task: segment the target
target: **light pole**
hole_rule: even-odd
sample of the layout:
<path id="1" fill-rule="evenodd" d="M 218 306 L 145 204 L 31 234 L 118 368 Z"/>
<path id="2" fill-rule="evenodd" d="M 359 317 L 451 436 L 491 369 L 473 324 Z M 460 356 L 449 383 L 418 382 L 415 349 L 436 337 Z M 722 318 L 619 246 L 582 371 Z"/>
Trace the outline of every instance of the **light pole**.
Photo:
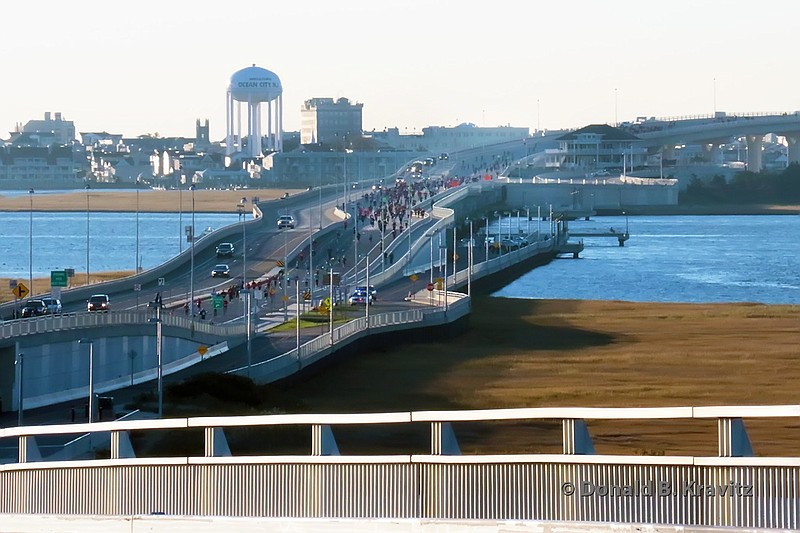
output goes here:
<path id="1" fill-rule="evenodd" d="M 530 208 L 527 206 L 525 206 L 526 214 L 526 238 L 530 236 Z"/>
<path id="2" fill-rule="evenodd" d="M 485 246 L 485 261 L 489 261 L 489 218 L 487 217 L 482 217 L 485 222 L 485 240 L 484 238 Z"/>
<path id="3" fill-rule="evenodd" d="M 283 294 L 282 298 L 284 306 L 284 322 L 288 321 L 288 306 L 287 285 L 290 279 L 289 276 L 288 249 L 288 242 L 287 231 L 284 227 L 284 263 L 283 290 Z"/>
<path id="4" fill-rule="evenodd" d="M 435 235 L 435 233 L 432 233 L 428 234 L 430 245 L 430 281 L 429 281 L 432 285 L 433 281 L 433 238 Z"/>
<path id="5" fill-rule="evenodd" d="M 192 219 L 190 233 L 189 237 L 190 241 L 190 304 L 192 311 L 192 317 L 194 317 L 195 312 L 194 308 L 195 304 L 194 295 L 194 252 L 195 230 L 195 197 L 194 195 L 195 187 L 193 183 L 189 188 L 191 192 L 192 204 Z"/>
<path id="6" fill-rule="evenodd" d="M 18 415 L 18 426 L 22 426 L 23 420 L 23 410 L 24 412 L 23 401 L 24 396 L 23 389 L 24 367 L 23 363 L 24 353 L 18 352 L 15 364 L 18 370 L 18 386 L 17 393 Z"/>
<path id="7" fill-rule="evenodd" d="M 88 184 L 85 186 L 86 192 L 86 285 L 89 286 L 90 270 L 90 249 L 89 245 L 90 225 L 90 216 L 89 193 L 90 187 Z"/>
<path id="8" fill-rule="evenodd" d="M 331 266 L 329 276 L 329 336 L 330 344 L 333 345 L 333 338 L 332 334 L 333 330 L 333 308 L 334 304 L 333 291 L 333 266 Z"/>
<path id="9" fill-rule="evenodd" d="M 242 246 L 243 260 L 242 275 L 243 281 L 246 285 L 247 268 L 246 257 L 246 226 L 245 222 L 247 217 L 244 209 L 247 202 L 247 197 L 242 197 L 241 201 L 237 205 L 237 210 L 242 228 L 242 237 L 243 241 Z"/>
<path id="10" fill-rule="evenodd" d="M 89 382 L 88 386 L 89 390 L 88 405 L 88 422 L 91 423 L 94 421 L 94 383 L 93 360 L 93 339 L 83 338 L 78 341 L 79 344 L 88 344 L 89 348 Z"/>
<path id="11" fill-rule="evenodd" d="M 473 264 L 473 221 L 469 218 L 466 219 L 469 224 L 469 230 L 468 253 L 468 270 L 467 268 L 468 280 L 467 286 L 468 292 L 468 296 L 471 296 L 471 284 Z"/>
<path id="12" fill-rule="evenodd" d="M 182 249 L 183 235 L 182 233 L 184 229 L 182 223 L 182 189 L 180 188 L 178 189 L 179 193 L 179 254 L 182 253 Z"/>
<path id="13" fill-rule="evenodd" d="M 33 290 L 32 265 L 32 238 L 33 206 L 33 200 L 34 190 L 32 187 L 29 191 L 29 198 L 30 202 L 29 215 L 30 219 L 29 220 L 29 287 L 32 292 Z"/>
<path id="14" fill-rule="evenodd" d="M 502 251 L 501 238 L 502 237 L 501 230 L 501 226 L 502 214 L 498 212 L 497 215 L 498 222 L 497 235 L 497 239 L 495 245 L 497 246 L 497 250 L 499 255 L 502 255 Z"/>
<path id="15" fill-rule="evenodd" d="M 298 362 L 300 359 L 300 290 L 299 283 L 296 283 L 296 347 Z"/>
<path id="16" fill-rule="evenodd" d="M 163 419 L 163 369 L 162 346 L 162 321 L 160 317 L 161 311 L 161 306 L 160 302 L 154 302 L 156 309 L 156 318 L 150 318 L 148 322 L 156 324 L 156 343 L 157 365 L 157 383 L 158 405 L 158 417 Z"/>
<path id="17" fill-rule="evenodd" d="M 135 222 L 136 226 L 135 235 L 136 235 L 135 244 L 135 274 L 139 274 L 139 190 L 137 186 L 136 193 L 136 218 Z"/>
<path id="18" fill-rule="evenodd" d="M 252 358 L 251 329 L 251 289 L 245 288 L 240 291 L 244 296 L 246 311 L 245 315 L 247 355 L 247 377 L 249 378 L 251 374 Z"/>

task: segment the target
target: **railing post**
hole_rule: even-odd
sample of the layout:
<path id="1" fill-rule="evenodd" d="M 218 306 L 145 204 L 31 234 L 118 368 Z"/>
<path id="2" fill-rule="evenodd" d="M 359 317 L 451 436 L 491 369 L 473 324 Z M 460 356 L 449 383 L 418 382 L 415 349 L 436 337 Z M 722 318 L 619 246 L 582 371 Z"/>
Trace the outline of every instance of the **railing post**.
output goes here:
<path id="1" fill-rule="evenodd" d="M 338 456 L 340 453 L 335 438 L 329 425 L 325 424 L 312 424 L 312 449 L 311 454 L 315 456 Z"/>
<path id="2" fill-rule="evenodd" d="M 111 459 L 129 458 L 133 458 L 136 456 L 131 443 L 128 431 L 111 431 Z"/>
<path id="3" fill-rule="evenodd" d="M 18 460 L 19 463 L 38 462 L 42 460 L 41 456 L 35 437 L 31 436 L 19 436 L 18 443 L 19 441 Z"/>
<path id="4" fill-rule="evenodd" d="M 461 455 L 460 448 L 450 422 L 433 422 L 431 425 L 431 455 Z"/>
<path id="5" fill-rule="evenodd" d="M 753 449 L 742 418 L 718 418 L 718 455 L 721 457 L 748 457 L 754 455 Z"/>
<path id="6" fill-rule="evenodd" d="M 227 457 L 232 455 L 224 433 L 223 428 L 213 427 L 207 427 L 204 429 L 205 439 L 205 457 Z"/>
<path id="7" fill-rule="evenodd" d="M 587 425 L 583 419 L 562 419 L 562 426 L 563 440 L 562 442 L 563 454 L 568 455 L 592 455 L 596 453 Z"/>

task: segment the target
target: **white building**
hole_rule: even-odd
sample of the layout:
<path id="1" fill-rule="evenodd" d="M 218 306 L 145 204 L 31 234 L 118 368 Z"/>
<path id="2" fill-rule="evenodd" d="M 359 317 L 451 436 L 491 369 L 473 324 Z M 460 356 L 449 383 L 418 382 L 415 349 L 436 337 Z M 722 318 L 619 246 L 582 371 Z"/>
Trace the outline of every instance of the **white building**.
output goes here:
<path id="1" fill-rule="evenodd" d="M 328 144 L 344 146 L 348 138 L 356 138 L 362 135 L 362 117 L 363 103 L 352 103 L 346 98 L 340 98 L 336 100 L 329 98 L 313 98 L 305 101 L 301 109 L 301 144 Z"/>

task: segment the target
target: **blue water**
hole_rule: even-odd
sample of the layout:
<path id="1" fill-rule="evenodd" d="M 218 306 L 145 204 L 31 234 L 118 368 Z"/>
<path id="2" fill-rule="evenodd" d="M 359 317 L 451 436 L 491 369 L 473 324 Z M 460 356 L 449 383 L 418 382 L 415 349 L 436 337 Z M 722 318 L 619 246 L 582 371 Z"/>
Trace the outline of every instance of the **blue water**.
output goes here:
<path id="1" fill-rule="evenodd" d="M 673 302 L 758 302 L 774 304 L 800 304 L 800 215 L 759 216 L 695 216 L 629 217 L 628 222 L 631 237 L 624 247 L 619 247 L 615 238 L 587 238 L 580 259 L 564 258 L 533 270 L 499 291 L 494 295 L 519 298 L 577 299 Z M 33 243 L 33 276 L 48 277 L 51 271 L 70 267 L 82 273 L 86 266 L 86 213 L 33 213 L 33 240 L 29 234 L 31 218 L 28 212 L 0 212 L 0 277 L 28 279 L 29 247 Z M 136 213 L 97 213 L 89 215 L 90 271 L 134 270 L 136 262 Z M 170 259 L 187 247 L 182 227 L 191 224 L 191 213 L 139 213 L 139 254 L 141 267 L 148 269 Z M 625 217 L 601 217 L 588 221 L 569 222 L 571 231 L 624 231 Z M 195 224 L 197 235 L 207 226 L 216 229 L 238 222 L 237 214 L 195 213 Z M 511 219 L 512 231 L 525 230 L 528 222 L 521 220 Z M 529 227 L 534 232 L 538 222 L 532 220 Z M 542 232 L 548 231 L 545 221 L 540 223 Z M 504 218 L 502 227 L 506 230 L 509 221 Z"/>
<path id="2" fill-rule="evenodd" d="M 628 221 L 631 238 L 621 248 L 613 238 L 587 238 L 580 259 L 563 258 L 529 272 L 494 295 L 514 298 L 616 300 L 643 302 L 691 302 L 695 303 L 754 302 L 773 304 L 800 304 L 800 215 L 766 216 L 698 216 L 630 217 Z M 617 231 L 624 231 L 626 222 L 625 217 L 602 217 L 587 221 L 571 221 L 569 226 L 572 231 L 608 231 L 611 226 Z"/>
<path id="3" fill-rule="evenodd" d="M 49 277 L 51 270 L 73 268 L 78 272 L 86 272 L 87 234 L 87 212 L 34 213 L 24 212 L 0 212 L 0 276 L 28 280 L 31 248 L 33 277 Z M 91 272 L 125 270 L 134 270 L 136 266 L 137 219 L 135 213 L 89 212 L 89 267 Z M 188 247 L 183 228 L 191 224 L 191 213 L 139 213 L 138 218 L 138 248 L 141 268 L 147 269 L 162 263 L 177 255 Z M 195 213 L 195 233 L 199 236 L 207 226 L 216 229 L 238 222 L 237 213 Z"/>

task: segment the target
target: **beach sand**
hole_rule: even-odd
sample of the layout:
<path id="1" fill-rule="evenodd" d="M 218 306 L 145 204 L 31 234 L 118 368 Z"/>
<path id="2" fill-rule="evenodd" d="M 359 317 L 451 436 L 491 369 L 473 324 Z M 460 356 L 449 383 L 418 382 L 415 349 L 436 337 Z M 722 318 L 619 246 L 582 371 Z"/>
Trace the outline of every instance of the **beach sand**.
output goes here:
<path id="1" fill-rule="evenodd" d="M 143 212 L 192 212 L 192 196 L 194 196 L 194 211 L 199 212 L 236 212 L 238 203 L 245 196 L 250 202 L 254 198 L 258 198 L 262 201 L 279 198 L 286 192 L 293 194 L 301 191 L 294 189 L 264 189 L 218 190 L 197 189 L 193 193 L 186 190 L 159 190 L 143 189 L 138 194 L 138 211 Z M 87 211 L 87 195 L 88 193 L 89 210 L 97 212 L 135 212 L 137 208 L 137 193 L 130 191 L 116 191 L 112 189 L 88 189 L 60 193 L 34 194 L 32 200 L 28 194 L 16 196 L 0 196 L 0 211 L 30 211 L 32 202 L 32 210 L 49 212 L 62 211 Z"/>

